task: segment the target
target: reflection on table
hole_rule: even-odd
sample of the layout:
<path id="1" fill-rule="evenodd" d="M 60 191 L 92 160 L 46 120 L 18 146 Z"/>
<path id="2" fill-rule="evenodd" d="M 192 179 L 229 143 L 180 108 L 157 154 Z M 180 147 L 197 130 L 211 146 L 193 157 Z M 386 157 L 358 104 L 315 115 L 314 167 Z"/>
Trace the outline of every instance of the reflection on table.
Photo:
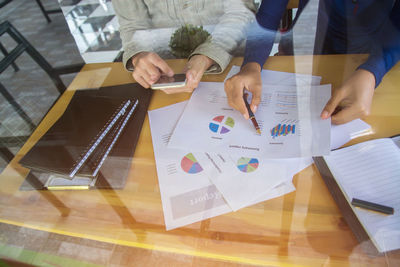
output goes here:
<path id="1" fill-rule="evenodd" d="M 119 25 L 112 6 L 111 0 L 58 0 L 71 33 L 74 38 L 78 48 L 82 56 L 86 63 L 107 62 L 112 62 L 119 54 L 122 48 L 121 40 L 118 32 Z"/>
<path id="2" fill-rule="evenodd" d="M 200 263 L 203 257 L 238 263 L 265 265 L 298 265 L 309 266 L 358 264 L 363 265 L 399 264 L 399 254 L 388 253 L 380 257 L 370 258 L 363 250 L 346 223 L 314 165 L 297 174 L 293 180 L 296 191 L 279 198 L 273 199 L 250 207 L 169 231 L 165 229 L 148 119 L 145 120 L 129 173 L 127 184 L 123 190 L 64 191 L 57 192 L 45 191 L 21 192 L 19 188 L 27 173 L 17 162 L 59 117 L 65 109 L 75 90 L 85 88 L 94 88 L 133 82 L 129 73 L 125 72 L 121 63 L 87 64 L 45 118 L 16 157 L 0 176 L 0 222 L 72 236 L 117 244 L 197 257 Z M 335 89 L 365 59 L 365 55 L 339 55 L 335 56 L 290 56 L 271 57 L 265 67 L 272 70 L 302 73 L 322 76 L 322 84 L 331 83 Z M 350 142 L 355 143 L 381 137 L 391 136 L 400 132 L 400 111 L 398 105 L 400 99 L 399 84 L 399 64 L 388 73 L 376 91 L 371 114 L 365 121 L 372 126 L 372 133 L 355 139 Z M 157 90 L 153 95 L 149 109 L 155 109 L 188 99 L 190 94 L 167 95 Z M 230 68 L 220 75 L 206 75 L 202 81 L 222 82 Z M 169 63 L 177 73 L 183 68 L 186 60 L 170 60 Z M 240 65 L 241 59 L 235 58 L 233 64 Z"/>

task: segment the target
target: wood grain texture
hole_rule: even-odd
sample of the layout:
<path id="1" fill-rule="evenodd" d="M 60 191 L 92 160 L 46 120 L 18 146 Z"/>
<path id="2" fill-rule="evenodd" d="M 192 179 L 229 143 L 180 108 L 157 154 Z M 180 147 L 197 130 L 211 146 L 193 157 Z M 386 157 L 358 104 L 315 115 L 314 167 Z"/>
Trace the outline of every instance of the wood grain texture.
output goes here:
<path id="1" fill-rule="evenodd" d="M 241 210 L 169 231 L 165 229 L 148 118 L 146 117 L 131 167 L 125 190 L 62 191 L 58 192 L 42 191 L 17 191 L 27 173 L 17 162 L 61 115 L 76 89 L 115 85 L 133 82 L 131 75 L 125 71 L 120 63 L 87 64 L 39 126 L 15 158 L 0 176 L 0 222 L 83 238 L 154 250 L 198 257 L 200 263 L 203 257 L 233 262 L 260 265 L 316 266 L 327 265 L 345 266 L 350 265 L 364 266 L 394 264 L 399 265 L 400 255 L 389 253 L 383 257 L 372 258 L 365 254 L 347 225 L 314 164 L 293 177 L 296 191 L 279 198 L 257 204 Z M 365 59 L 365 55 L 343 55 L 337 56 L 290 56 L 270 57 L 265 69 L 321 75 L 323 84 L 330 83 L 336 88 Z M 385 77 L 376 91 L 371 114 L 365 121 L 373 126 L 373 131 L 368 135 L 355 139 L 352 143 L 400 133 L 400 89 L 400 65 L 398 64 Z M 153 94 L 149 110 L 189 99 L 190 95 L 186 93 L 171 95 L 158 91 Z M 222 81 L 230 68 L 220 75 L 205 75 L 203 81 Z M 169 64 L 178 72 L 184 67 L 185 60 L 169 60 Z M 240 65 L 241 59 L 236 57 L 231 64 Z"/>

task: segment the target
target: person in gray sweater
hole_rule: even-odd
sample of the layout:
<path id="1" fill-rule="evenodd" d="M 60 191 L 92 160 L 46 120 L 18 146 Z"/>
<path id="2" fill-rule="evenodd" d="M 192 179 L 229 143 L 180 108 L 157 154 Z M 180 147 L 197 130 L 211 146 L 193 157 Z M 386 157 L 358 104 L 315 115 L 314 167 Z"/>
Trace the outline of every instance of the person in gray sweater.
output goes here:
<path id="1" fill-rule="evenodd" d="M 249 0 L 122 0 L 113 0 L 112 3 L 120 25 L 120 31 L 124 53 L 123 58 L 123 63 L 126 69 L 132 72 L 133 78 L 144 87 L 148 88 L 163 75 L 171 77 L 175 73 L 168 65 L 151 47 L 145 40 L 153 38 L 145 35 L 152 34 L 151 29 L 164 28 L 176 28 L 186 24 L 212 26 L 211 38 L 209 38 L 192 52 L 184 69 L 186 76 L 187 82 L 185 87 L 164 89 L 165 93 L 192 92 L 197 86 L 204 73 L 222 73 L 232 58 L 232 53 L 242 42 L 246 36 L 246 27 L 254 18 L 254 13 L 248 8 L 253 1 Z"/>

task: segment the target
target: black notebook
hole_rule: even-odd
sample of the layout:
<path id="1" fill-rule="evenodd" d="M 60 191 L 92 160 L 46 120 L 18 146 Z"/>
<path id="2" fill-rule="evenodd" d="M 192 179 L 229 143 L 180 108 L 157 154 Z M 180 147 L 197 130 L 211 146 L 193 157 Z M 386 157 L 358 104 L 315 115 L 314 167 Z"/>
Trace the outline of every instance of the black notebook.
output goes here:
<path id="1" fill-rule="evenodd" d="M 75 184 L 77 189 L 89 187 L 104 188 L 122 188 L 125 183 L 127 173 L 130 166 L 136 144 L 147 109 L 152 90 L 148 90 L 135 83 L 130 84 L 93 89 L 81 90 L 76 92 L 64 113 L 60 118 L 25 156 L 21 159 L 20 164 L 32 170 L 21 187 L 21 190 L 37 189 L 55 187 L 64 189 L 63 184 L 68 187 Z"/>
<path id="2" fill-rule="evenodd" d="M 63 114 L 26 155 L 20 160 L 20 164 L 26 167 L 34 170 L 58 174 L 71 179 L 76 175 L 81 176 L 95 177 L 108 148 L 118 136 L 119 129 L 122 129 L 137 105 L 137 100 L 114 98 L 99 96 L 82 95 L 80 91 L 77 91 Z"/>

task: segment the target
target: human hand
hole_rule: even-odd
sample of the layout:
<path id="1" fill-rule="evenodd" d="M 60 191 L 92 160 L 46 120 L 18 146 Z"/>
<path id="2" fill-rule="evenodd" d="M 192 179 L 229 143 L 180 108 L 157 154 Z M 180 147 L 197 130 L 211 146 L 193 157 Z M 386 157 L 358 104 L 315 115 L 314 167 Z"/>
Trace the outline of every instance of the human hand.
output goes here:
<path id="1" fill-rule="evenodd" d="M 229 105 L 240 112 L 246 118 L 244 119 L 249 119 L 249 115 L 245 104 L 243 98 L 243 88 L 252 93 L 252 101 L 250 107 L 254 114 L 261 100 L 262 83 L 261 80 L 261 68 L 259 64 L 254 62 L 250 62 L 243 66 L 239 73 L 226 80 L 225 85 L 225 90 L 228 100 Z"/>
<path id="2" fill-rule="evenodd" d="M 163 89 L 164 92 L 168 94 L 184 92 L 192 92 L 196 88 L 197 88 L 200 81 L 204 73 L 214 62 L 213 60 L 204 55 L 193 55 L 187 63 L 185 67 L 183 72 L 187 73 L 186 74 L 186 85 L 181 87 Z"/>
<path id="3" fill-rule="evenodd" d="M 332 96 L 321 113 L 321 118 L 326 119 L 330 117 L 333 124 L 341 124 L 369 115 L 375 87 L 375 76 L 369 71 L 363 69 L 359 69 L 354 72 L 344 84 L 333 92 Z"/>
<path id="4" fill-rule="evenodd" d="M 165 75 L 171 78 L 174 74 L 173 70 L 168 66 L 169 65 L 154 52 L 141 52 L 132 57 L 132 63 L 134 67 L 134 70 L 132 74 L 133 78 L 141 85 L 146 88 L 148 88 L 157 81 L 158 81 L 161 75 Z"/>

